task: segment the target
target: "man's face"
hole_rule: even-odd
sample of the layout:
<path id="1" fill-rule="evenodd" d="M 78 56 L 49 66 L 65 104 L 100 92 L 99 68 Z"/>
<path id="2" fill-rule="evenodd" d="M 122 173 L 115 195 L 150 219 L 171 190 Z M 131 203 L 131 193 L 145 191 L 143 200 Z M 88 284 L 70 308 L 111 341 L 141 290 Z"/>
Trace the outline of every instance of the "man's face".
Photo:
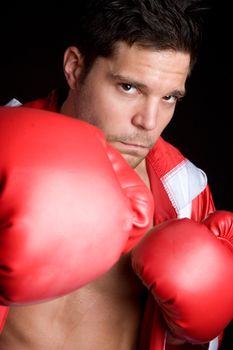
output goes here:
<path id="1" fill-rule="evenodd" d="M 137 45 L 129 46 L 124 43 L 119 43 L 114 55 L 109 58 L 98 57 L 83 83 L 79 79 L 83 68 L 80 54 L 76 48 L 69 48 L 66 53 L 64 66 L 64 70 L 71 89 L 67 100 L 62 111 L 96 126 L 102 130 L 106 138 L 123 156 L 134 169 L 146 156 L 172 118 L 177 100 L 185 94 L 185 82 L 189 72 L 190 56 L 182 52 L 168 51 L 154 51 L 148 48 L 143 48 Z"/>

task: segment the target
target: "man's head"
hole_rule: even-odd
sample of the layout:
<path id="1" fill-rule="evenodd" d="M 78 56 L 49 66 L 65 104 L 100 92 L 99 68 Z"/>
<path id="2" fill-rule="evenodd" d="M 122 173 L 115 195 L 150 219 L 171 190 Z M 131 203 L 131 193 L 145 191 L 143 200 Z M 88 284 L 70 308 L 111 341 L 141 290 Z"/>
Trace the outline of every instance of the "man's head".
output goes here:
<path id="1" fill-rule="evenodd" d="M 200 37 L 200 21 L 198 17 L 198 1 L 158 0 L 86 0 L 78 26 L 81 34 L 75 46 L 70 46 L 66 51 L 64 57 L 64 72 L 70 89 L 68 97 L 62 108 L 62 112 L 86 121 L 100 128 L 104 133 L 108 141 L 121 152 L 134 169 L 145 157 L 173 116 L 176 103 L 185 93 L 185 82 L 195 61 Z"/>

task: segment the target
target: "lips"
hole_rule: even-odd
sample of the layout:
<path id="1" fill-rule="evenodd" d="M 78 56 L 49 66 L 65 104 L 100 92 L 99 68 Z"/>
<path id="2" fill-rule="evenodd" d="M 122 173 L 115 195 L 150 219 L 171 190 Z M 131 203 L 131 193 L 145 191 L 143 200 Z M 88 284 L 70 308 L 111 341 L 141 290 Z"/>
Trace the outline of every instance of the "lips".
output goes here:
<path id="1" fill-rule="evenodd" d="M 144 145 L 131 143 L 121 142 L 123 141 L 119 141 L 113 144 L 112 144 L 119 152 L 126 155 L 131 155 L 129 156 L 144 158 L 147 154 L 149 150 L 149 148 Z"/>
<path id="2" fill-rule="evenodd" d="M 128 147 L 141 148 L 146 148 L 146 149 L 149 147 L 141 144 L 131 143 L 121 142 L 122 144 L 128 146 Z"/>

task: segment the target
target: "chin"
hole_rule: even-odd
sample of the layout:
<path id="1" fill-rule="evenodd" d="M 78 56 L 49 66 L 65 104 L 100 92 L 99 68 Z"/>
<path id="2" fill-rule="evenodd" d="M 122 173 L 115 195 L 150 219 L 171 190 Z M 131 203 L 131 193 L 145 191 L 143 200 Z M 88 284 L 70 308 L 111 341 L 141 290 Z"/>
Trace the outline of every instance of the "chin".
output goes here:
<path id="1" fill-rule="evenodd" d="M 134 169 L 140 164 L 143 159 L 140 158 L 140 159 L 131 155 L 126 154 L 122 154 L 122 155 L 126 161 L 130 166 L 130 167 Z"/>

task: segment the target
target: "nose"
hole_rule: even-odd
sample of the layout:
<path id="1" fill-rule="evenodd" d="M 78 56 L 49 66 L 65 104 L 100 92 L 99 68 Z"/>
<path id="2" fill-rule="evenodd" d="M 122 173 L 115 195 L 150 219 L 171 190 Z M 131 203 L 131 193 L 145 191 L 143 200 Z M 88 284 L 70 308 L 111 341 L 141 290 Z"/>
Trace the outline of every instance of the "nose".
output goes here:
<path id="1" fill-rule="evenodd" d="M 159 108 L 158 101 L 154 99 L 152 99 L 144 102 L 136 112 L 133 116 L 132 120 L 132 124 L 137 127 L 146 130 L 152 130 L 156 127 L 158 116 Z"/>

